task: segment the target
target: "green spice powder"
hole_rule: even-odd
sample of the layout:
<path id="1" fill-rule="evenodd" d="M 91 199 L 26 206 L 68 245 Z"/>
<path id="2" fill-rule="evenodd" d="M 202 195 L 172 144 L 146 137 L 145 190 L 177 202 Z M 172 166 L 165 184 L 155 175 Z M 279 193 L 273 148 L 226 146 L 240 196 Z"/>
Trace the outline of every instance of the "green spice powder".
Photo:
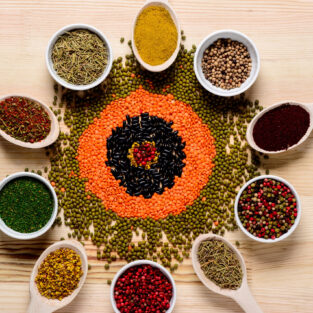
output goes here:
<path id="1" fill-rule="evenodd" d="M 26 233 L 30 233 L 38 230 L 45 226 L 49 220 L 53 212 L 54 202 L 52 195 L 48 188 L 41 182 L 36 179 L 29 177 L 23 177 L 21 178 L 17 178 L 6 184 L 0 192 L 0 217 L 6 225 L 17 232 Z"/>

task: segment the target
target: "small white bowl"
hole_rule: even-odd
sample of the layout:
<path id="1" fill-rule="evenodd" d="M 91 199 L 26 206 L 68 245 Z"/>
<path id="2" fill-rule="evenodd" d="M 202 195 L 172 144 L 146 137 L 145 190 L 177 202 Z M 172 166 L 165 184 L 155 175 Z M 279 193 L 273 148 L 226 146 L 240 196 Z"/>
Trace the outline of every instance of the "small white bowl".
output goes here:
<path id="1" fill-rule="evenodd" d="M 86 90 L 93 88 L 102 83 L 109 74 L 112 66 L 113 59 L 113 55 L 111 46 L 104 34 L 94 27 L 89 25 L 83 24 L 72 24 L 64 27 L 57 31 L 51 38 L 48 44 L 46 52 L 46 64 L 50 74 L 55 81 L 66 88 L 79 91 Z M 53 64 L 51 57 L 52 52 L 54 45 L 60 36 L 67 32 L 79 29 L 85 29 L 91 32 L 96 34 L 99 38 L 103 40 L 107 48 L 108 59 L 106 67 L 102 75 L 98 79 L 91 83 L 86 85 L 75 85 L 68 82 L 59 76 L 55 70 Z"/>
<path id="2" fill-rule="evenodd" d="M 258 51 L 255 45 L 252 40 L 242 33 L 234 30 L 221 30 L 213 33 L 209 35 L 201 42 L 196 51 L 194 59 L 194 70 L 197 78 L 200 83 L 205 89 L 214 94 L 220 96 L 228 97 L 238 95 L 242 93 L 252 86 L 256 79 L 259 73 L 260 67 L 260 59 Z M 249 76 L 246 80 L 240 87 L 227 90 L 214 85 L 208 80 L 205 77 L 202 70 L 201 63 L 205 50 L 216 41 L 221 38 L 234 40 L 240 42 L 246 46 L 250 55 L 252 63 L 252 68 Z"/>
<path id="3" fill-rule="evenodd" d="M 47 105 L 40 101 L 29 96 L 13 94 L 9 95 L 8 95 L 0 97 L 0 102 L 8 98 L 12 97 L 16 97 L 25 98 L 37 103 L 38 104 L 46 111 L 51 121 L 51 127 L 50 132 L 47 136 L 47 137 L 42 140 L 38 142 L 30 143 L 31 142 L 26 142 L 16 139 L 3 131 L 3 130 L 0 129 L 0 134 L 3 138 L 12 143 L 19 146 L 26 148 L 39 149 L 50 145 L 56 141 L 59 135 L 59 124 L 55 115 L 50 109 Z"/>
<path id="4" fill-rule="evenodd" d="M 39 175 L 33 173 L 25 172 L 17 172 L 3 179 L 0 183 L 0 192 L 3 187 L 9 182 L 17 178 L 22 177 L 30 177 L 38 180 L 45 184 L 48 188 L 52 195 L 54 203 L 53 211 L 49 220 L 45 226 L 38 230 L 34 232 L 30 233 L 21 233 L 14 230 L 8 227 L 3 221 L 0 216 L 0 230 L 4 233 L 10 237 L 17 239 L 26 240 L 36 238 L 42 235 L 48 231 L 51 227 L 56 218 L 58 211 L 58 200 L 55 192 L 50 183 L 46 179 Z"/>
<path id="5" fill-rule="evenodd" d="M 163 71 L 173 64 L 176 58 L 180 48 L 181 36 L 181 32 L 180 25 L 178 21 L 177 17 L 173 9 L 170 5 L 167 0 L 156 1 L 152 0 L 148 0 L 141 8 L 137 14 L 134 20 L 132 32 L 132 49 L 136 58 L 141 65 L 147 70 L 153 72 L 159 72 Z M 151 65 L 143 61 L 136 47 L 134 37 L 135 28 L 137 20 L 142 11 L 149 6 L 160 6 L 165 8 L 169 12 L 178 32 L 177 45 L 175 50 L 170 58 L 162 64 L 158 65 Z"/>
<path id="6" fill-rule="evenodd" d="M 245 234 L 252 239 L 259 242 L 268 243 L 273 243 L 278 242 L 283 240 L 289 236 L 294 232 L 298 225 L 300 221 L 301 215 L 301 205 L 299 196 L 295 189 L 289 182 L 282 178 L 277 176 L 271 175 L 261 175 L 250 180 L 241 188 L 236 197 L 234 207 L 236 223 L 243 232 Z M 255 236 L 246 230 L 242 224 L 239 217 L 238 212 L 238 205 L 240 197 L 243 191 L 252 183 L 259 180 L 266 179 L 264 178 L 273 179 L 279 181 L 283 183 L 287 186 L 288 186 L 292 193 L 295 197 L 297 202 L 297 216 L 294 223 L 287 233 L 284 234 L 278 238 L 274 239 L 269 239 L 259 238 Z"/>
<path id="7" fill-rule="evenodd" d="M 176 301 L 176 287 L 175 282 L 171 275 L 164 267 L 157 263 L 152 261 L 146 260 L 137 260 L 123 266 L 115 276 L 112 282 L 111 287 L 110 293 L 111 303 L 113 308 L 116 313 L 120 313 L 120 310 L 116 307 L 116 303 L 114 297 L 114 291 L 116 283 L 122 274 L 127 270 L 132 267 L 138 266 L 141 265 L 150 265 L 153 267 L 157 268 L 167 277 L 173 288 L 173 293 L 172 298 L 170 302 L 170 307 L 166 312 L 166 313 L 170 313 L 173 311 Z"/>

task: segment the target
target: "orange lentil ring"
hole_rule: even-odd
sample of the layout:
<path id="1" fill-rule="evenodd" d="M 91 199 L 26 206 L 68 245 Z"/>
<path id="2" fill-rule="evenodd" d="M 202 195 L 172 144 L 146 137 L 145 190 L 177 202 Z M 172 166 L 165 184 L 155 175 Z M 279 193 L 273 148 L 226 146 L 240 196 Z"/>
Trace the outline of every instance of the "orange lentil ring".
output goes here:
<path id="1" fill-rule="evenodd" d="M 186 206 L 190 205 L 199 197 L 201 189 L 207 184 L 214 165 L 212 161 L 216 154 L 213 137 L 208 127 L 201 120 L 188 104 L 174 99 L 173 95 L 162 95 L 150 93 L 144 89 L 140 88 L 127 97 L 114 100 L 101 112 L 100 118 L 96 118 L 83 133 L 80 138 L 77 157 L 79 164 L 81 178 L 88 178 L 86 185 L 86 191 L 90 191 L 100 198 L 106 208 L 115 212 L 121 217 L 132 217 L 160 219 L 166 217 L 170 214 L 176 215 L 186 210 Z M 164 119 L 168 122 L 173 121 L 172 129 L 176 130 L 186 144 L 184 151 L 186 155 L 185 166 L 181 177 L 176 177 L 174 188 L 166 189 L 162 195 L 154 194 L 151 199 L 146 199 L 142 196 L 135 197 L 126 193 L 126 188 L 120 185 L 111 172 L 111 168 L 106 166 L 107 156 L 107 139 L 116 127 L 121 127 L 128 114 L 130 117 L 140 115 L 141 112 L 146 112 Z"/>

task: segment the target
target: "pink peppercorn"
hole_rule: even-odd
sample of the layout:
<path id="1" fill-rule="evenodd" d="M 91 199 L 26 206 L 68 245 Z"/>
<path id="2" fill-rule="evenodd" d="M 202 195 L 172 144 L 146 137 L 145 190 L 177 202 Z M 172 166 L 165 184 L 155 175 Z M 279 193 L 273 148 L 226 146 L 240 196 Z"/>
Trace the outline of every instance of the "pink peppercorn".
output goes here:
<path id="1" fill-rule="evenodd" d="M 164 313 L 169 309 L 171 300 L 173 295 L 173 287 L 168 279 L 159 269 L 148 264 L 135 266 L 125 271 L 117 281 L 114 290 L 114 297 L 117 307 L 121 313 L 146 313 L 151 312 L 160 313 Z"/>

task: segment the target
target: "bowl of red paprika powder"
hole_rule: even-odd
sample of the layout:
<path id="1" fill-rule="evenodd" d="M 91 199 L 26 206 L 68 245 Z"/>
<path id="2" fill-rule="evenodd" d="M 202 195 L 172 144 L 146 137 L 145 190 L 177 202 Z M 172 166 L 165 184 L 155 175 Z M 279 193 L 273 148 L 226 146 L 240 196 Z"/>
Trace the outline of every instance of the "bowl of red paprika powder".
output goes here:
<path id="1" fill-rule="evenodd" d="M 301 206 L 300 199 L 294 187 L 284 179 L 280 177 L 272 175 L 261 175 L 250 180 L 241 188 L 236 197 L 234 206 L 236 223 L 243 232 L 247 236 L 256 241 L 266 243 L 274 243 L 285 239 L 292 234 L 299 224 L 301 215 Z"/>
<path id="2" fill-rule="evenodd" d="M 116 274 L 111 285 L 111 301 L 113 308 L 116 313 L 136 312 L 142 312 L 145 307 L 153 308 L 156 310 L 150 312 L 161 312 L 172 313 L 176 300 L 176 288 L 174 280 L 169 272 L 162 266 L 155 262 L 147 260 L 137 260 L 126 265 Z"/>

